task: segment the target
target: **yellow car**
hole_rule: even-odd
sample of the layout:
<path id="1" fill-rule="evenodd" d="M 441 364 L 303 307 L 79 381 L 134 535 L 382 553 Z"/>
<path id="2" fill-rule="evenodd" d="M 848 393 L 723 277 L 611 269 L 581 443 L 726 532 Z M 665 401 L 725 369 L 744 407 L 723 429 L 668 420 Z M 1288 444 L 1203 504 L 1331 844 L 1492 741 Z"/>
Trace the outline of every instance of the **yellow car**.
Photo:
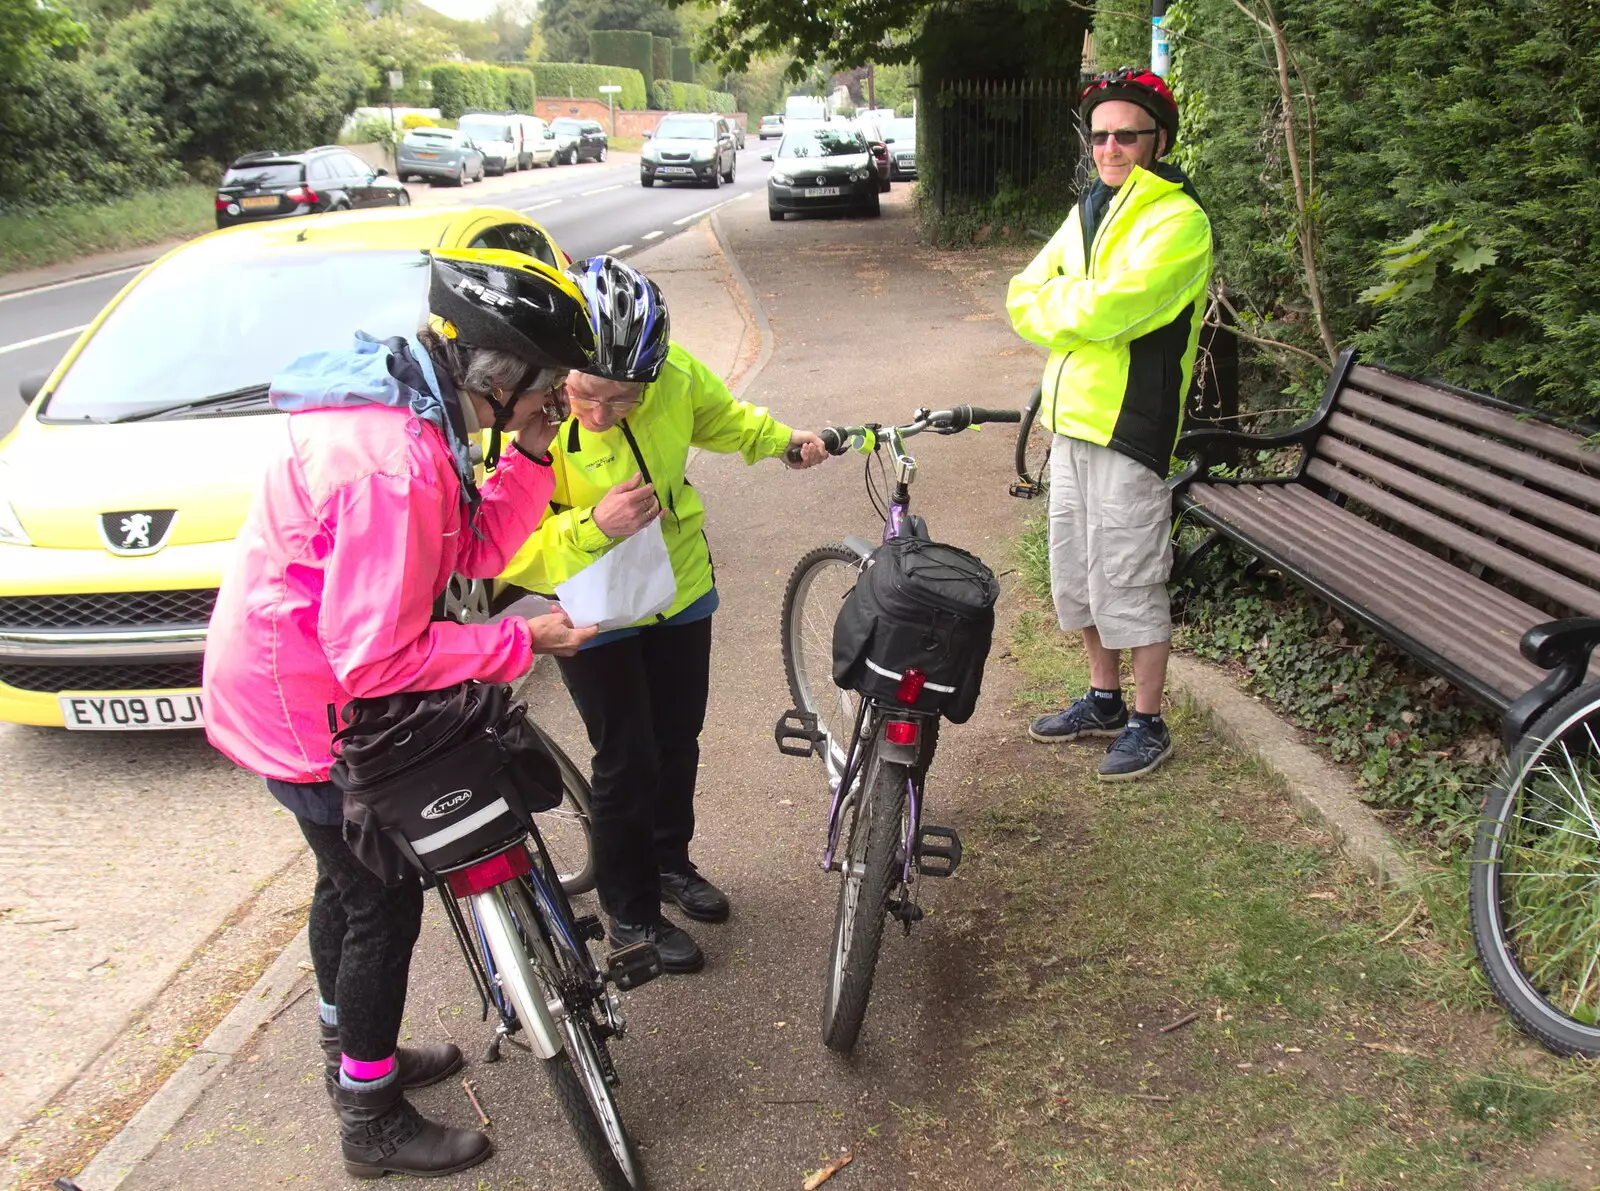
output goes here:
<path id="1" fill-rule="evenodd" d="M 563 268 L 568 261 L 541 227 L 509 208 L 398 208 L 302 218 L 217 231 L 174 250 L 143 271 L 110 302 L 52 372 L 20 423 L 0 444 L 0 721 L 96 731 L 202 727 L 199 684 L 206 629 L 219 581 L 270 452 L 282 441 L 263 421 L 284 416 L 266 403 L 266 384 L 281 365 L 307 351 L 347 348 L 358 329 L 382 337 L 414 333 L 425 313 L 427 247 L 509 247 Z M 480 583 L 453 586 L 449 611 L 465 617 L 487 612 L 488 589 Z"/>

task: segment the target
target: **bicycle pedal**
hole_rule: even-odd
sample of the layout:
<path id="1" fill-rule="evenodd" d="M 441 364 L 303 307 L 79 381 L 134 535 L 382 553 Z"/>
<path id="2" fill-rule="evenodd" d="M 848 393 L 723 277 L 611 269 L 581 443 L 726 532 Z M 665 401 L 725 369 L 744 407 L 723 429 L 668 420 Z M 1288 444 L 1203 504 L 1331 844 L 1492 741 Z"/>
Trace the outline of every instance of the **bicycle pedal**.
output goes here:
<path id="1" fill-rule="evenodd" d="M 963 853 L 961 841 L 954 829 L 937 826 L 923 825 L 918 850 L 918 870 L 923 876 L 943 878 L 951 875 L 958 869 Z"/>
<path id="2" fill-rule="evenodd" d="M 574 923 L 575 931 L 579 939 L 585 940 L 602 941 L 605 936 L 605 928 L 597 915 L 587 914 L 575 918 Z"/>
<path id="3" fill-rule="evenodd" d="M 1041 489 L 1038 484 L 1027 481 L 1018 481 L 1011 484 L 1008 490 L 1010 495 L 1015 498 L 1030 500 L 1041 493 Z"/>
<path id="4" fill-rule="evenodd" d="M 887 911 L 892 918 L 901 922 L 908 935 L 911 925 L 922 920 L 925 915 L 921 907 L 914 902 L 908 894 L 890 899 L 887 903 Z"/>
<path id="5" fill-rule="evenodd" d="M 774 736 L 779 752 L 788 756 L 809 757 L 817 754 L 817 748 L 823 740 L 823 735 L 819 729 L 816 714 L 791 708 L 780 716 L 775 726 Z"/>
<path id="6" fill-rule="evenodd" d="M 657 946 L 647 940 L 616 949 L 608 955 L 605 979 L 615 984 L 618 989 L 626 991 L 636 988 L 660 976 L 663 970 Z"/>

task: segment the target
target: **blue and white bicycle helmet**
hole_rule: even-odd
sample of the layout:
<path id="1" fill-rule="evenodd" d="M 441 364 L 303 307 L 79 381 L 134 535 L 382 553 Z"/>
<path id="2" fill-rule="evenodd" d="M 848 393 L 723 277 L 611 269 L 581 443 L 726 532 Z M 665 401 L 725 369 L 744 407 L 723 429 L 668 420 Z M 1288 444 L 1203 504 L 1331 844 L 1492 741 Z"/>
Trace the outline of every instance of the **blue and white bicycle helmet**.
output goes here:
<path id="1" fill-rule="evenodd" d="M 593 363 L 583 366 L 581 370 L 613 381 L 650 383 L 658 377 L 667 357 L 670 335 L 670 322 L 665 298 L 658 285 L 630 265 L 614 257 L 602 254 L 571 264 L 567 271 L 587 301 L 596 345 Z"/>

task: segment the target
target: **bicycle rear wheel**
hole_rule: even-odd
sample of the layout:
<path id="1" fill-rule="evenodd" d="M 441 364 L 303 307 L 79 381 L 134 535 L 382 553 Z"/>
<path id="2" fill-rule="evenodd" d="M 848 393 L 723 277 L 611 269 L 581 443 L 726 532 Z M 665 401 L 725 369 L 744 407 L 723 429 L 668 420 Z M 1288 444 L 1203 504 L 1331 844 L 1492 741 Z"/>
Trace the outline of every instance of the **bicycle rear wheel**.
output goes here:
<path id="1" fill-rule="evenodd" d="M 799 560 L 788 579 L 783 602 L 781 643 L 786 673 L 795 709 L 814 714 L 824 738 L 821 755 L 831 774 L 837 777 L 843 770 L 860 703 L 858 694 L 835 687 L 832 677 L 832 638 L 834 622 L 843 600 L 854 587 L 863 561 L 856 552 L 842 545 L 828 545 L 812 550 Z"/>
<path id="2" fill-rule="evenodd" d="M 1535 723 L 1515 749 L 1485 800 L 1469 877 L 1469 903 L 1475 946 L 1495 995 L 1520 1027 L 1557 1053 L 1600 1057 L 1600 688 L 1590 686 L 1565 697 Z"/>
<path id="3" fill-rule="evenodd" d="M 1014 454 L 1014 464 L 1019 480 L 1026 482 L 1039 494 L 1047 493 L 1049 484 L 1049 459 L 1053 436 L 1051 430 L 1037 421 L 1042 399 L 1042 387 L 1037 385 L 1023 411 L 1019 424 Z"/>
<path id="4" fill-rule="evenodd" d="M 823 1040 L 830 1049 L 848 1054 L 856 1043 L 870 996 L 890 893 L 902 875 L 909 766 L 882 761 L 874 747 L 847 806 L 840 836 L 847 841 L 840 858 L 841 881 L 823 1003 Z"/>

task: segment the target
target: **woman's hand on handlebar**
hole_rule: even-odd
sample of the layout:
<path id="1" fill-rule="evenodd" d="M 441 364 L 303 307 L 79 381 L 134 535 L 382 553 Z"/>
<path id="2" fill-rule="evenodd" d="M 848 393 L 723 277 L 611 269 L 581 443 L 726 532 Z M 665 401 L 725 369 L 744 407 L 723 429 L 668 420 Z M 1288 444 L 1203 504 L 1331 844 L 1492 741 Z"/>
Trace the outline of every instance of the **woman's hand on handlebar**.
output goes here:
<path id="1" fill-rule="evenodd" d="M 583 644 L 595 636 L 598 631 L 597 625 L 575 629 L 566 613 L 557 605 L 552 605 L 552 612 L 528 619 L 533 653 L 567 657 L 573 656 Z"/>
<path id="2" fill-rule="evenodd" d="M 785 464 L 792 469 L 801 470 L 816 466 L 828 459 L 828 452 L 822 440 L 817 434 L 802 430 L 793 430 L 791 434 L 790 442 L 784 456 Z"/>

